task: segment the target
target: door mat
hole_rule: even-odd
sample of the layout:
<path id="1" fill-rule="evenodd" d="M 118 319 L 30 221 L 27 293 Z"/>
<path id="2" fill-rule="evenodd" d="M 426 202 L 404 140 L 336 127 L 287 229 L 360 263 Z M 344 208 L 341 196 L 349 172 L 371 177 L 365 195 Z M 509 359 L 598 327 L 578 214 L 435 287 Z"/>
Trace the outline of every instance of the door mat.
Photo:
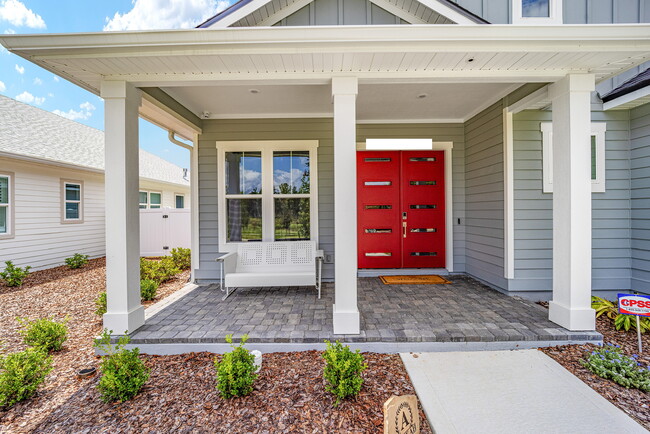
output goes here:
<path id="1" fill-rule="evenodd" d="M 447 284 L 452 283 L 439 275 L 397 275 L 395 276 L 378 276 L 384 284 Z"/>

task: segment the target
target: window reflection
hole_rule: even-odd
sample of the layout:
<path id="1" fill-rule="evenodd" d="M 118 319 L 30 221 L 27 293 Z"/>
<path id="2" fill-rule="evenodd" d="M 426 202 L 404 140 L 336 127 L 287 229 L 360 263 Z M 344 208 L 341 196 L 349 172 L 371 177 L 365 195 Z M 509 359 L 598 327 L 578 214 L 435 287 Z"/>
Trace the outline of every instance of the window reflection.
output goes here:
<path id="1" fill-rule="evenodd" d="M 550 0 L 522 0 L 522 16 L 529 18 L 537 18 L 539 17 L 546 18 L 550 17 L 550 10 L 549 6 Z"/>
<path id="2" fill-rule="evenodd" d="M 274 151 L 273 156 L 273 172 L 274 194 L 309 194 L 310 188 L 309 151 Z"/>
<path id="3" fill-rule="evenodd" d="M 261 194 L 262 172 L 261 167 L 262 165 L 261 152 L 225 152 L 225 159 L 226 194 Z"/>

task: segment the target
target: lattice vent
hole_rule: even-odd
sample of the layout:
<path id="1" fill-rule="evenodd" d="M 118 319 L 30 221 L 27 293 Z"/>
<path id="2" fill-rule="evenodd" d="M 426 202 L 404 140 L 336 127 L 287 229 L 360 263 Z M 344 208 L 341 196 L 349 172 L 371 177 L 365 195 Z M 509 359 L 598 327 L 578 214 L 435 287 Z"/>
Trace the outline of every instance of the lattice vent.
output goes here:
<path id="1" fill-rule="evenodd" d="M 292 263 L 297 264 L 309 264 L 313 263 L 314 259 L 314 253 L 313 246 L 311 242 L 297 242 L 292 244 L 291 249 L 291 259 Z"/>
<path id="2" fill-rule="evenodd" d="M 241 247 L 238 253 L 239 261 L 241 265 L 246 266 L 254 265 L 258 265 L 262 264 L 262 244 L 256 244 L 254 245 L 249 245 Z"/>
<path id="3" fill-rule="evenodd" d="M 288 250 L 288 245 L 281 243 L 276 243 L 267 245 L 266 254 L 266 264 L 271 265 L 275 265 L 284 264 L 287 262 Z"/>

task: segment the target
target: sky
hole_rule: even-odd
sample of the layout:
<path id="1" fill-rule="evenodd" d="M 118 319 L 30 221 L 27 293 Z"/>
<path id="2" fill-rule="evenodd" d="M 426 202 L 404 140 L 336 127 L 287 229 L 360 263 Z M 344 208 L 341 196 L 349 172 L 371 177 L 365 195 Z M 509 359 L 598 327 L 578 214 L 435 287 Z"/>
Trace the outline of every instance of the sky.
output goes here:
<path id="1" fill-rule="evenodd" d="M 9 34 L 96 32 L 107 31 L 188 28 L 195 26 L 228 6 L 228 0 L 7 0 L 0 0 L 0 33 Z M 103 99 L 9 52 L 0 46 L 0 94 L 19 100 L 103 131 L 104 116 Z M 169 142 L 167 132 L 145 121 L 140 119 L 140 147 L 182 167 L 189 168 L 189 151 Z"/>

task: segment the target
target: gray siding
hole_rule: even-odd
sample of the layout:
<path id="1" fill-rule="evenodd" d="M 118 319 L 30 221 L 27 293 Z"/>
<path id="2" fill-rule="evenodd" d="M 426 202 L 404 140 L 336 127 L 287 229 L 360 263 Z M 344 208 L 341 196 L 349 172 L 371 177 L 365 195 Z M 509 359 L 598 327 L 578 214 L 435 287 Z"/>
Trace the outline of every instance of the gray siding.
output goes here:
<path id="1" fill-rule="evenodd" d="M 631 244 L 632 266 L 632 289 L 646 292 L 650 292 L 650 104 L 646 104 L 631 111 L 630 127 L 631 131 L 631 202 L 632 206 L 631 215 L 632 237 Z"/>
<path id="2" fill-rule="evenodd" d="M 466 232 L 466 270 L 469 274 L 500 288 L 507 289 L 507 282 L 504 276 L 504 197 L 502 100 L 467 121 L 465 128 L 465 147 L 466 216 L 465 220 Z"/>
<path id="3" fill-rule="evenodd" d="M 540 130 L 540 122 L 551 121 L 551 111 L 528 111 L 516 114 L 514 122 L 515 272 L 515 279 L 510 281 L 509 291 L 550 291 L 552 287 L 552 194 L 542 192 L 542 136 Z M 592 112 L 592 122 L 607 122 L 606 141 L 606 193 L 592 193 L 592 279 L 593 290 L 607 290 L 630 289 L 630 180 L 628 111 L 605 112 Z"/>
<path id="4" fill-rule="evenodd" d="M 396 16 L 373 4 L 367 0 L 317 0 L 282 20 L 277 24 L 284 26 L 334 25 L 360 25 L 373 24 L 377 25 L 386 24 L 402 24 L 401 20 Z"/>
<path id="5" fill-rule="evenodd" d="M 452 0 L 460 6 L 493 24 L 506 24 L 511 22 L 511 0 Z M 572 0 L 564 0 L 568 2 Z"/>

